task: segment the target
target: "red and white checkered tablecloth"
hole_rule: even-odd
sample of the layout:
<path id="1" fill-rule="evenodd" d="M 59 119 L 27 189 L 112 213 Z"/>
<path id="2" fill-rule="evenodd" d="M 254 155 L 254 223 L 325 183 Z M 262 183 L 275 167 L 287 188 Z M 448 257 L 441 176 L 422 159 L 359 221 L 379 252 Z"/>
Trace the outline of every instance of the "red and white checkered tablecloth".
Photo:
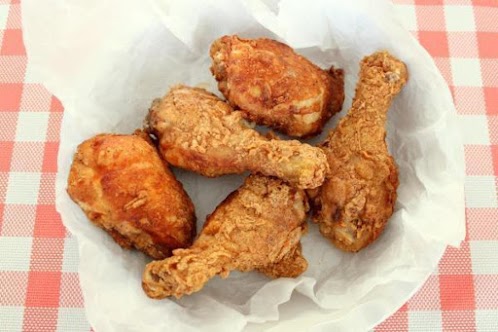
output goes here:
<path id="1" fill-rule="evenodd" d="M 451 88 L 458 113 L 465 145 L 467 238 L 459 249 L 448 248 L 438 268 L 418 293 L 388 320 L 376 327 L 375 331 L 498 331 L 498 61 L 498 0 L 396 0 L 397 9 L 407 27 L 430 53 Z M 22 40 L 22 26 L 19 0 L 0 0 L 0 331 L 91 331 L 85 316 L 77 271 L 78 257 L 76 240 L 66 231 L 55 208 L 55 185 L 59 132 L 63 111 L 62 104 L 40 84 L 33 81 Z"/>

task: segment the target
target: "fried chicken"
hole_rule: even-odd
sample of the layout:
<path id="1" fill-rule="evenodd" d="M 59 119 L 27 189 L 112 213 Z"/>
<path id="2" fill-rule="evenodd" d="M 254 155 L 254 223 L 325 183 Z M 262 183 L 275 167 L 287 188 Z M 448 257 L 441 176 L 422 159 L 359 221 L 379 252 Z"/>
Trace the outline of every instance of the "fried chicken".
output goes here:
<path id="1" fill-rule="evenodd" d="M 301 254 L 299 241 L 306 228 L 305 220 L 308 207 L 306 194 L 302 190 L 293 188 L 281 180 L 260 175 L 250 175 L 241 187 L 228 196 L 207 219 L 203 229 L 191 248 L 174 250 L 172 256 L 164 260 L 151 262 L 146 266 L 143 276 L 142 285 L 147 295 L 152 298 L 161 298 L 172 296 L 179 298 L 184 295 L 199 291 L 210 279 L 217 275 L 226 278 L 232 270 L 249 271 L 258 269 L 273 277 L 287 276 L 296 277 L 307 269 L 307 263 Z"/>
<path id="2" fill-rule="evenodd" d="M 186 247 L 191 244 L 195 233 L 195 217 L 193 204 L 181 185 L 160 157 L 146 134 L 137 131 L 135 135 L 123 135 L 103 134 L 95 136 L 79 145 L 73 161 L 68 180 L 68 194 L 83 210 L 91 222 L 108 232 L 119 245 L 128 249 L 134 247 L 156 259 L 161 259 L 170 255 L 172 249 Z"/>
<path id="3" fill-rule="evenodd" d="M 267 38 L 253 39 L 243 39 L 236 36 L 225 36 L 218 39 L 212 44 L 210 52 L 212 60 L 211 70 L 217 81 L 220 90 L 233 107 L 240 108 L 244 117 L 260 124 L 267 125 L 288 135 L 298 137 L 310 137 L 321 132 L 324 125 L 331 116 L 341 110 L 344 99 L 344 82 L 343 71 L 332 68 L 328 71 L 323 70 L 295 52 L 292 48 L 282 43 Z"/>
<path id="4" fill-rule="evenodd" d="M 299 244 L 293 248 L 279 261 L 265 266 L 257 269 L 259 272 L 263 273 L 269 277 L 274 278 L 283 278 L 281 277 L 295 278 L 302 274 L 302 273 L 306 271 L 308 264 L 306 259 L 302 254 L 302 250 L 301 243 L 297 243 Z M 308 228 L 304 228 L 303 232 L 304 234 Z"/>
<path id="5" fill-rule="evenodd" d="M 300 188 L 316 188 L 322 184 L 328 167 L 326 157 L 321 149 L 295 141 L 287 141 L 267 138 L 252 129 L 239 112 L 235 111 L 227 104 L 214 95 L 202 89 L 176 85 L 163 99 L 156 99 L 151 106 L 147 120 L 149 129 L 159 140 L 160 150 L 166 161 L 173 165 L 193 171 L 209 177 L 214 177 L 226 174 L 238 174 L 246 171 L 259 172 L 265 175 L 278 177 Z"/>
<path id="6" fill-rule="evenodd" d="M 378 52 L 362 59 L 358 85 L 352 106 L 347 116 L 343 118 L 321 146 L 327 154 L 330 170 L 322 187 L 308 192 L 312 200 L 314 220 L 319 223 L 321 233 L 342 250 L 356 252 L 373 242 L 382 232 L 393 211 L 397 196 L 398 176 L 396 165 L 388 151 L 385 139 L 386 134 L 385 125 L 388 110 L 393 99 L 400 91 L 409 78 L 405 64 L 386 52 Z"/>

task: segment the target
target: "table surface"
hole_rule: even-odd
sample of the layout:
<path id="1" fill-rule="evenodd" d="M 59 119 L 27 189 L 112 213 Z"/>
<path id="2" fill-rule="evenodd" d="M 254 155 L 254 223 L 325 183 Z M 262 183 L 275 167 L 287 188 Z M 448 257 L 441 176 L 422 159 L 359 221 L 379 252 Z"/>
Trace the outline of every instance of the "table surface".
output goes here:
<path id="1" fill-rule="evenodd" d="M 498 331 L 498 57 L 498 0 L 395 0 L 396 6 L 405 25 L 430 53 L 451 89 L 458 113 L 465 145 L 467 237 L 460 248 L 448 248 L 438 267 L 425 284 L 401 309 L 377 327 L 376 331 Z M 18 0 L 0 0 L 0 331 L 91 331 L 85 316 L 77 269 L 78 257 L 76 240 L 65 229 L 55 208 L 55 183 L 59 134 L 63 110 L 61 103 L 40 84 L 32 79 L 22 39 L 21 8 Z"/>

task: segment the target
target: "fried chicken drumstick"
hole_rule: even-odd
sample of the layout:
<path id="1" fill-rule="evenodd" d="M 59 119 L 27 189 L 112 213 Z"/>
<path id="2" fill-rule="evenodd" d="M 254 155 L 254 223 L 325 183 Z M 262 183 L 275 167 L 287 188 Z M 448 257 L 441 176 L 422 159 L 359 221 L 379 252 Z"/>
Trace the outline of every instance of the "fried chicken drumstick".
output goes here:
<path id="1" fill-rule="evenodd" d="M 241 187 L 228 196 L 207 219 L 201 232 L 191 248 L 175 250 L 172 256 L 164 260 L 151 262 L 145 268 L 142 284 L 147 295 L 152 298 L 161 298 L 172 296 L 179 298 L 184 295 L 199 291 L 215 274 L 226 278 L 232 270 L 249 271 L 257 269 L 272 277 L 296 277 L 307 269 L 307 262 L 301 254 L 300 241 L 301 236 L 306 229 L 305 219 L 308 208 L 306 194 L 301 190 L 293 188 L 281 180 L 260 175 L 250 175 Z"/>
<path id="2" fill-rule="evenodd" d="M 67 193 L 83 210 L 91 222 L 108 232 L 119 245 L 128 249 L 134 247 L 156 259 L 161 259 L 170 255 L 172 249 L 186 247 L 191 244 L 195 233 L 195 217 L 193 204 L 181 185 L 160 157 L 145 133 L 137 132 L 136 135 L 121 135 L 103 134 L 95 136 L 79 145 L 72 164 L 68 180 Z"/>
<path id="3" fill-rule="evenodd" d="M 267 38 L 253 39 L 243 39 L 236 36 L 225 36 L 213 42 L 210 52 L 212 60 L 211 70 L 217 81 L 220 90 L 232 106 L 240 109 L 245 117 L 260 124 L 267 125 L 288 135 L 298 137 L 309 137 L 320 133 L 324 125 L 331 116 L 341 110 L 344 99 L 344 80 L 342 70 L 331 68 L 326 72 L 295 52 L 292 48 L 282 43 Z"/>
<path id="4" fill-rule="evenodd" d="M 397 196 L 398 176 L 395 162 L 388 152 L 385 140 L 386 133 L 385 126 L 388 109 L 393 99 L 400 91 L 408 79 L 406 65 L 386 52 L 378 52 L 364 58 L 361 63 L 359 80 L 352 106 L 347 116 L 343 118 L 321 146 L 327 154 L 330 170 L 322 187 L 316 190 L 309 191 L 313 207 L 314 221 L 319 223 L 321 233 L 342 250 L 356 252 L 373 242 L 382 232 L 393 211 Z"/>
<path id="5" fill-rule="evenodd" d="M 147 120 L 150 131 L 158 137 L 160 150 L 166 161 L 173 165 L 193 171 L 209 177 L 214 177 L 226 174 L 238 174 L 246 171 L 259 172 L 268 176 L 276 176 L 300 188 L 316 188 L 322 184 L 328 167 L 326 157 L 321 149 L 295 141 L 286 141 L 266 138 L 251 128 L 243 118 L 241 112 L 234 111 L 230 106 L 214 95 L 202 89 L 176 85 L 163 99 L 156 99 L 151 106 Z"/>

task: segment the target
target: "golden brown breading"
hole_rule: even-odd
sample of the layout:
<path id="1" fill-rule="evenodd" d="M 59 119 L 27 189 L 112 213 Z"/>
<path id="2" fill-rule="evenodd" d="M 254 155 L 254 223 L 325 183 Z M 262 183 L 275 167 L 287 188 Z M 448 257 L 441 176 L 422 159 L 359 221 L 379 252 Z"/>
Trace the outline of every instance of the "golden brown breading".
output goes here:
<path id="1" fill-rule="evenodd" d="M 320 232 L 338 247 L 346 251 L 359 251 L 378 237 L 392 214 L 396 200 L 396 191 L 398 184 L 397 168 L 387 149 L 385 125 L 388 110 L 393 99 L 400 91 L 408 79 L 406 65 L 386 52 L 378 52 L 363 59 L 361 63 L 360 76 L 352 106 L 347 116 L 343 118 L 321 146 L 327 154 L 330 170 L 322 187 L 309 192 L 314 210 L 314 220 L 320 224 Z"/>
<path id="2" fill-rule="evenodd" d="M 176 85 L 163 99 L 156 99 L 153 103 L 148 116 L 149 130 L 159 138 L 161 153 L 170 164 L 212 177 L 228 174 L 238 174 L 247 170 L 281 178 L 301 188 L 315 188 L 322 184 L 328 167 L 325 154 L 318 148 L 295 141 L 286 141 L 266 138 L 251 128 L 242 117 L 240 112 L 233 111 L 231 107 L 214 95 L 202 89 Z"/>
<path id="3" fill-rule="evenodd" d="M 161 259 L 169 256 L 172 249 L 186 247 L 190 245 L 195 234 L 195 217 L 193 204 L 181 185 L 159 156 L 155 148 L 143 133 L 138 132 L 134 135 L 121 135 L 103 134 L 95 136 L 79 145 L 69 174 L 67 191 L 70 196 L 83 210 L 92 223 L 107 231 L 121 247 L 128 249 L 134 247 L 154 258 Z"/>
<path id="4" fill-rule="evenodd" d="M 143 276 L 143 288 L 150 298 L 161 298 L 172 296 L 179 298 L 184 295 L 199 291 L 208 281 L 216 275 L 226 278 L 232 270 L 249 271 L 261 268 L 271 276 L 296 276 L 303 272 L 307 265 L 300 253 L 299 241 L 306 227 L 305 221 L 308 208 L 306 194 L 301 190 L 293 188 L 281 180 L 260 175 L 251 175 L 246 179 L 244 184 L 225 199 L 208 218 L 199 236 L 190 248 L 173 250 L 173 255 L 165 260 L 152 262 L 146 266 Z M 275 270 L 270 267 L 265 271 L 266 266 L 278 264 L 282 259 L 286 260 L 280 270 Z M 292 255 L 299 260 L 295 265 L 290 263 Z M 288 267 L 287 271 L 282 267 Z"/>
<path id="5" fill-rule="evenodd" d="M 308 262 L 302 254 L 301 243 L 298 243 L 298 245 L 288 252 L 281 260 L 277 262 L 263 267 L 258 269 L 259 272 L 263 273 L 269 277 L 274 278 L 288 277 L 289 278 L 296 278 L 307 270 Z"/>
<path id="6" fill-rule="evenodd" d="M 260 124 L 267 125 L 291 136 L 302 137 L 307 137 L 315 135 L 321 132 L 324 125 L 331 116 L 341 110 L 344 99 L 344 84 L 343 71 L 332 68 L 328 71 L 323 70 L 295 52 L 288 46 L 274 40 L 264 38 L 256 39 L 243 39 L 236 36 L 225 36 L 218 39 L 212 44 L 210 52 L 212 60 L 211 70 L 217 81 L 220 90 L 233 107 L 240 108 L 245 117 Z"/>

